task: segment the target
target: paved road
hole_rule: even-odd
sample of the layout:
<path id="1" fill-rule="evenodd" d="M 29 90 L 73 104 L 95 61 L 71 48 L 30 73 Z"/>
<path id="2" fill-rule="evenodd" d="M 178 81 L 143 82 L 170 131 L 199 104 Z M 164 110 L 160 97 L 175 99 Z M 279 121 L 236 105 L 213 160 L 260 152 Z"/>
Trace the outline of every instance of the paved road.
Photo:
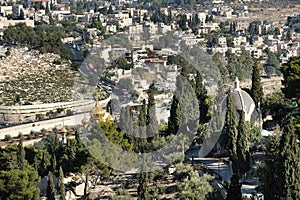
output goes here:
<path id="1" fill-rule="evenodd" d="M 201 164 L 205 165 L 208 169 L 212 170 L 213 173 L 222 177 L 222 180 L 225 180 L 226 182 L 230 182 L 230 179 L 232 175 L 232 168 L 230 163 L 228 162 L 224 162 L 224 160 L 216 158 L 194 158 L 194 161 L 193 159 L 192 164 Z"/>
<path id="2" fill-rule="evenodd" d="M 39 131 L 44 128 L 45 130 L 54 128 L 52 127 L 56 127 L 60 128 L 64 125 L 68 126 L 81 124 L 81 120 L 82 120 L 85 114 L 78 114 L 76 115 L 48 120 L 37 122 L 20 125 L 1 129 L 0 132 L 0 140 L 3 140 L 5 137 L 5 135 L 9 135 L 13 137 L 17 137 L 21 132 L 25 137 L 25 135 L 29 135 L 31 131 Z"/>
<path id="3" fill-rule="evenodd" d="M 17 137 L 21 131 L 22 135 L 26 135 L 30 134 L 30 131 L 39 131 L 44 128 L 45 129 L 50 129 L 54 127 L 56 127 L 61 128 L 63 124 L 67 126 L 73 125 L 77 125 L 81 124 L 81 120 L 82 120 L 84 116 L 89 117 L 89 111 L 93 108 L 94 104 L 90 104 L 89 110 L 87 107 L 87 109 L 88 113 L 86 114 L 83 113 L 65 117 L 58 118 L 47 120 L 36 122 L 10 127 L 0 129 L 0 140 L 4 139 L 5 135 L 9 135 L 13 137 Z M 109 98 L 99 102 L 100 106 L 102 107 L 106 106 L 107 102 L 111 99 Z"/>

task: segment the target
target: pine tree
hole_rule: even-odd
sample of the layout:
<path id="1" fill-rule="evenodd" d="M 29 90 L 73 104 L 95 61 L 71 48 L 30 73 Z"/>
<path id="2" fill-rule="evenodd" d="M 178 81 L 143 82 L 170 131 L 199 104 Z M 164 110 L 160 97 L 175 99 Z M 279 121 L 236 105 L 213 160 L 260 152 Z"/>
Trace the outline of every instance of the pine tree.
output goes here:
<path id="1" fill-rule="evenodd" d="M 64 181 L 64 176 L 63 171 L 61 166 L 60 165 L 59 171 L 58 186 L 58 193 L 60 196 L 60 200 L 65 200 L 65 189 L 63 179 Z"/>
<path id="2" fill-rule="evenodd" d="M 147 133 L 147 137 L 150 138 L 157 137 L 158 135 L 158 124 L 156 116 L 156 110 L 155 105 L 154 92 L 156 89 L 154 85 L 154 83 L 153 83 L 149 86 L 148 95 L 147 113 L 146 115 Z"/>
<path id="3" fill-rule="evenodd" d="M 55 200 L 56 198 L 55 188 L 53 179 L 53 175 L 51 171 L 50 170 L 48 174 L 48 178 L 47 193 L 47 200 Z"/>
<path id="4" fill-rule="evenodd" d="M 230 200 L 242 200 L 241 185 L 239 182 L 239 178 L 238 174 L 234 173 L 233 174 L 230 180 L 231 180 L 231 182 L 229 188 L 227 192 L 227 198 L 225 199 Z"/>
<path id="5" fill-rule="evenodd" d="M 252 75 L 252 85 L 251 89 L 252 97 L 254 101 L 256 106 L 258 107 L 259 103 L 261 103 L 263 95 L 263 93 L 261 81 L 260 76 L 260 71 L 257 62 L 255 62 L 253 66 Z"/>
<path id="6" fill-rule="evenodd" d="M 181 113 L 180 106 L 178 98 L 176 98 L 176 95 L 173 95 L 173 98 L 170 111 L 170 116 L 168 122 L 168 135 L 174 134 L 175 135 L 176 135 L 180 127 L 181 123 Z"/>
<path id="7" fill-rule="evenodd" d="M 238 127 L 237 144 L 237 161 L 238 171 L 240 175 L 241 176 L 246 175 L 244 174 L 250 170 L 250 160 L 249 145 L 248 134 L 246 130 L 245 121 L 245 115 L 244 111 L 241 111 L 240 116 Z"/>
<path id="8" fill-rule="evenodd" d="M 25 153 L 23 146 L 23 138 L 20 138 L 18 146 L 18 152 L 17 156 L 20 169 L 23 170 L 24 170 L 26 166 Z"/>

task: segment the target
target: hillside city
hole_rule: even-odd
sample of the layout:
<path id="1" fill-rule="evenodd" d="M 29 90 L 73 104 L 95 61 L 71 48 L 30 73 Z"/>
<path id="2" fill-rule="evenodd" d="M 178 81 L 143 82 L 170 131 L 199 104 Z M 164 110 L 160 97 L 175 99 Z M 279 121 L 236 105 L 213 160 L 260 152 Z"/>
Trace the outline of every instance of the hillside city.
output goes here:
<path id="1" fill-rule="evenodd" d="M 253 199 L 260 200 L 288 199 L 293 200 L 300 199 L 300 6 L 298 0 L 157 0 L 153 1 L 119 0 L 115 1 L 81 0 L 1 0 L 0 6 L 0 199 L 32 199 L 67 200 L 126 199 L 148 200 L 152 199 L 231 200 Z"/>

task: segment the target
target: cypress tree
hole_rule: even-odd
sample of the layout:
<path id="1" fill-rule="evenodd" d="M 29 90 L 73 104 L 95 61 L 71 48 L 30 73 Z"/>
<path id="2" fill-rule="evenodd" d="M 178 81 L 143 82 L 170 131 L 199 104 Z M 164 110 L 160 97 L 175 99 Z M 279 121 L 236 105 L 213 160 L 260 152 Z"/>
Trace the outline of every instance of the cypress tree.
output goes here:
<path id="1" fill-rule="evenodd" d="M 138 151 L 142 153 L 145 152 L 145 151 L 147 147 L 147 142 L 146 125 L 146 116 L 147 108 L 146 101 L 147 100 L 143 99 L 143 103 L 140 109 L 139 120 L 138 125 L 139 125 L 138 129 L 139 133 L 139 138 Z"/>
<path id="2" fill-rule="evenodd" d="M 240 116 L 238 127 L 237 144 L 237 164 L 239 169 L 238 169 L 240 176 L 244 176 L 243 175 L 250 170 L 250 160 L 249 145 L 248 134 L 246 130 L 245 121 L 245 115 L 244 111 L 241 111 Z"/>
<path id="3" fill-rule="evenodd" d="M 284 80 L 282 82 L 283 86 L 282 91 L 285 95 L 286 98 L 295 98 L 299 99 L 300 97 L 300 56 L 295 56 L 297 57 L 291 57 L 288 62 L 281 67 L 281 71 L 283 75 Z"/>
<path id="4" fill-rule="evenodd" d="M 25 153 L 23 145 L 23 138 L 21 137 L 19 141 L 18 148 L 18 152 L 17 156 L 20 169 L 23 170 L 25 169 L 26 162 L 25 157 Z"/>
<path id="5" fill-rule="evenodd" d="M 48 178 L 47 193 L 47 200 L 55 200 L 56 198 L 55 188 L 53 179 L 53 175 L 51 171 L 50 170 L 48 174 Z"/>
<path id="6" fill-rule="evenodd" d="M 46 16 L 48 13 L 49 15 L 50 10 L 49 12 L 49 5 L 47 1 L 45 11 Z"/>
<path id="7" fill-rule="evenodd" d="M 133 132 L 133 126 L 132 115 L 131 110 L 129 106 L 128 106 L 121 108 L 120 116 L 120 120 L 119 125 L 122 130 L 126 133 L 128 137 L 132 140 Z"/>
<path id="8" fill-rule="evenodd" d="M 148 101 L 146 118 L 147 130 L 147 137 L 150 138 L 156 137 L 158 134 L 158 124 L 156 116 L 156 110 L 155 105 L 154 92 L 156 89 L 154 85 L 154 83 L 153 83 L 149 86 L 148 95 Z"/>
<path id="9" fill-rule="evenodd" d="M 80 134 L 78 128 L 76 128 L 75 131 L 75 139 L 77 144 L 80 144 Z"/>
<path id="10" fill-rule="evenodd" d="M 51 158 L 52 162 L 51 164 L 52 168 L 52 173 L 55 174 L 56 174 L 57 164 L 56 158 L 55 154 L 51 156 L 53 157 Z"/>
<path id="11" fill-rule="evenodd" d="M 227 109 L 225 119 L 225 123 L 222 130 L 220 138 L 220 142 L 223 148 L 225 148 L 228 150 L 230 159 L 232 162 L 232 167 L 233 173 L 238 173 L 237 153 L 237 138 L 238 134 L 236 122 L 236 112 L 233 106 L 232 98 L 230 89 L 229 91 L 228 89 L 227 102 Z"/>
<path id="12" fill-rule="evenodd" d="M 257 62 L 255 62 L 253 66 L 252 75 L 252 85 L 251 89 L 252 97 L 254 101 L 256 106 L 258 107 L 259 104 L 262 100 L 263 95 L 263 91 L 260 76 L 260 71 Z"/>
<path id="13" fill-rule="evenodd" d="M 141 171 L 139 175 L 138 183 L 139 183 L 137 192 L 138 194 L 138 200 L 150 200 L 149 190 L 148 188 L 149 182 L 149 178 L 147 170 L 145 164 L 145 157 L 143 160 L 143 163 L 141 167 Z"/>
<path id="14" fill-rule="evenodd" d="M 139 179 L 138 194 L 138 200 L 150 200 L 150 197 L 148 188 L 149 180 L 148 176 L 148 172 L 141 172 Z"/>
<path id="15" fill-rule="evenodd" d="M 59 171 L 58 186 L 58 193 L 60 196 L 60 200 L 65 200 L 65 189 L 63 179 L 64 181 L 64 176 L 63 171 L 61 166 L 60 165 Z"/>
<path id="16" fill-rule="evenodd" d="M 195 80 L 195 92 L 198 100 L 199 106 L 200 116 L 199 123 L 203 123 L 201 124 L 207 123 L 210 119 L 209 113 L 210 101 L 206 90 L 202 83 L 203 80 L 201 75 L 197 70 Z"/>
<path id="17" fill-rule="evenodd" d="M 168 122 L 168 135 L 174 134 L 175 135 L 176 135 L 178 131 L 181 124 L 181 113 L 179 101 L 176 97 L 176 95 L 173 95 L 173 98 L 170 111 L 170 116 Z"/>
<path id="18" fill-rule="evenodd" d="M 176 82 L 176 89 L 175 94 L 179 101 L 181 113 L 181 129 L 186 124 L 192 121 L 195 121 L 199 120 L 199 115 L 200 117 L 198 106 L 199 108 L 199 102 L 198 102 L 196 94 L 194 92 L 190 92 L 194 90 L 193 86 L 194 82 L 191 82 L 188 77 L 187 70 L 183 70 L 187 67 L 183 67 L 182 70 L 182 75 L 177 77 Z"/>
<path id="19" fill-rule="evenodd" d="M 290 200 L 300 199 L 300 181 L 299 177 L 300 173 L 300 154 L 299 145 L 297 142 L 297 135 L 295 131 L 294 119 L 291 119 L 291 123 L 285 128 L 280 142 L 280 158 L 281 164 L 280 162 L 281 167 L 278 168 L 281 169 L 280 175 L 281 174 L 282 181 L 279 181 L 282 185 L 281 199 Z"/>
<path id="20" fill-rule="evenodd" d="M 279 195 L 279 191 L 283 190 L 282 189 L 280 185 L 281 184 L 278 184 L 280 174 L 279 171 L 279 150 L 280 138 L 279 131 L 275 131 L 273 135 L 269 136 L 266 144 L 265 167 L 263 168 L 262 177 L 260 177 L 260 181 L 262 182 L 262 188 L 265 200 L 269 200 L 278 199 Z"/>
<path id="21" fill-rule="evenodd" d="M 297 141 L 297 136 L 298 134 L 295 129 L 295 123 L 292 118 L 289 125 L 285 127 L 280 139 L 280 135 L 272 135 L 269 140 L 266 146 L 266 153 L 265 166 L 262 177 L 261 177 L 263 193 L 266 200 L 280 199 L 281 200 L 289 200 L 300 199 L 300 181 L 299 177 L 300 171 L 300 154 L 299 145 Z"/>
<path id="22" fill-rule="evenodd" d="M 37 157 L 35 153 L 34 156 L 34 167 L 37 172 L 38 172 L 38 166 Z"/>
<path id="23" fill-rule="evenodd" d="M 231 182 L 229 188 L 227 192 L 227 198 L 225 199 L 230 200 L 242 200 L 241 185 L 239 182 L 239 177 L 237 173 L 233 173 L 233 174 L 230 180 L 231 180 Z"/>
<path id="24" fill-rule="evenodd" d="M 234 109 L 231 95 L 231 91 L 229 89 L 227 97 L 227 108 L 225 120 L 225 123 L 223 127 L 220 139 L 221 145 L 229 151 L 231 157 L 231 161 L 235 161 L 234 159 L 234 155 L 235 157 L 237 153 L 236 146 L 237 136 L 236 117 L 235 109 Z"/>
<path id="25" fill-rule="evenodd" d="M 108 10 L 107 13 L 108 14 L 112 14 L 113 12 L 112 5 L 110 5 Z"/>
<path id="26" fill-rule="evenodd" d="M 140 109 L 139 118 L 139 126 L 146 126 L 146 120 L 147 106 L 146 101 L 144 98 L 142 102 L 143 102 L 143 103 Z"/>

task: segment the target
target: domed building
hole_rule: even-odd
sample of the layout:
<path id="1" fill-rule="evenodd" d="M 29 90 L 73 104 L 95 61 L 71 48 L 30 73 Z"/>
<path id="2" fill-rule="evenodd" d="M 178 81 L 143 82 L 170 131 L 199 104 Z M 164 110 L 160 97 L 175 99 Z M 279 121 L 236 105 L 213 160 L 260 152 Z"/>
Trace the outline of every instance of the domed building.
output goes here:
<path id="1" fill-rule="evenodd" d="M 90 115 L 90 120 L 96 121 L 99 122 L 113 122 L 114 120 L 114 118 L 108 113 L 103 109 L 100 107 L 98 97 L 98 90 L 96 93 L 96 102 L 94 108 L 91 110 Z M 86 121 L 85 119 L 84 121 Z"/>
<path id="2" fill-rule="evenodd" d="M 251 96 L 245 91 L 241 89 L 239 83 L 239 79 L 236 77 L 234 84 L 234 88 L 231 92 L 231 95 L 234 107 L 237 112 L 238 113 L 243 110 L 245 113 L 245 121 L 251 122 L 254 123 L 259 123 L 260 121 L 260 116 L 258 108 L 257 110 L 255 104 Z M 228 94 L 227 94 L 222 101 L 221 106 L 222 104 L 222 112 L 225 113 L 227 104 L 227 100 Z"/>

